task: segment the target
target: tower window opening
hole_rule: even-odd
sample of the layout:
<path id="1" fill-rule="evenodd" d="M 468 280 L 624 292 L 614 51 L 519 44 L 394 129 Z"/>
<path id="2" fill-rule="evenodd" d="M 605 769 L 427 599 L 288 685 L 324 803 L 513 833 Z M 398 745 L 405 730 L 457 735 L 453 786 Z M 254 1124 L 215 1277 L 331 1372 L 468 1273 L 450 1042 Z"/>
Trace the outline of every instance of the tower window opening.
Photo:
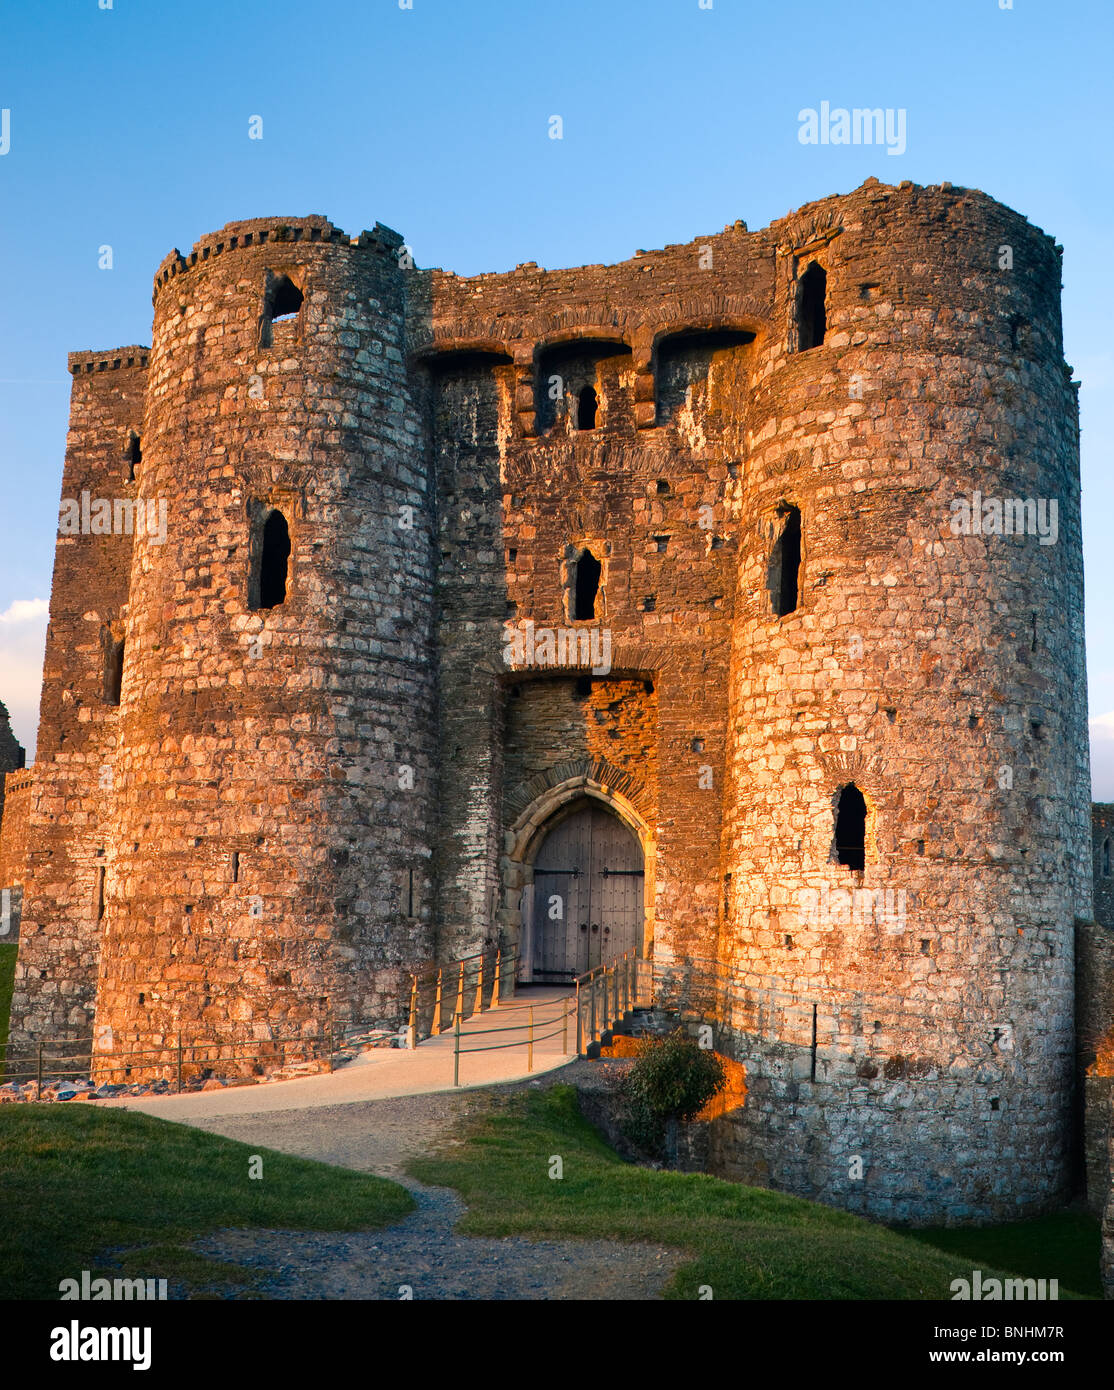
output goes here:
<path id="1" fill-rule="evenodd" d="M 304 300 L 302 292 L 287 275 L 269 277 L 264 299 L 264 308 L 261 332 L 261 345 L 266 348 L 272 346 L 272 325 L 276 323 L 288 323 L 296 319 Z"/>
<path id="2" fill-rule="evenodd" d="M 1104 841 L 1102 849 L 1102 873 L 1104 877 L 1110 877 L 1112 872 L 1111 867 L 1111 841 L 1108 836 Z"/>
<path id="3" fill-rule="evenodd" d="M 125 642 L 121 640 L 112 643 L 107 656 L 105 683 L 105 699 L 107 704 L 119 706 L 121 697 Z"/>
<path id="4" fill-rule="evenodd" d="M 127 481 L 134 482 L 137 476 L 137 470 L 142 461 L 141 438 L 133 431 L 129 433 L 125 455 L 127 467 Z"/>
<path id="5" fill-rule="evenodd" d="M 269 514 L 263 527 L 259 569 L 259 591 L 257 608 L 270 609 L 282 604 L 286 599 L 288 566 L 291 547 L 288 525 L 281 511 L 273 510 Z"/>
<path id="6" fill-rule="evenodd" d="M 596 389 L 591 385 L 587 385 L 579 391 L 577 411 L 577 429 L 582 430 L 591 430 L 596 427 L 598 408 L 599 403 Z"/>
<path id="7" fill-rule="evenodd" d="M 278 278 L 273 284 L 269 298 L 269 316 L 272 323 L 276 322 L 289 321 L 296 317 L 302 305 L 304 297 L 302 293 L 287 275 Z"/>
<path id="8" fill-rule="evenodd" d="M 853 870 L 862 871 L 865 866 L 865 841 L 867 809 L 865 799 L 854 783 L 850 783 L 840 791 L 835 826 L 835 847 L 838 862 Z"/>
<path id="9" fill-rule="evenodd" d="M 105 907 L 105 868 L 101 865 L 96 872 L 94 899 L 94 907 L 95 919 L 98 923 L 103 920 Z"/>
<path id="10" fill-rule="evenodd" d="M 773 548 L 769 577 L 769 589 L 777 617 L 784 616 L 796 610 L 799 602 L 799 573 L 802 556 L 802 530 L 800 509 L 793 505 L 785 505 L 779 511 L 781 529 Z"/>
<path id="11" fill-rule="evenodd" d="M 823 344 L 826 332 L 826 271 L 814 261 L 801 278 L 798 287 L 797 310 L 798 350 L 805 351 Z"/>
<path id="12" fill-rule="evenodd" d="M 598 593 L 602 569 L 601 565 L 589 549 L 585 549 L 576 561 L 572 616 L 574 620 L 587 620 L 596 618 L 595 606 Z"/>

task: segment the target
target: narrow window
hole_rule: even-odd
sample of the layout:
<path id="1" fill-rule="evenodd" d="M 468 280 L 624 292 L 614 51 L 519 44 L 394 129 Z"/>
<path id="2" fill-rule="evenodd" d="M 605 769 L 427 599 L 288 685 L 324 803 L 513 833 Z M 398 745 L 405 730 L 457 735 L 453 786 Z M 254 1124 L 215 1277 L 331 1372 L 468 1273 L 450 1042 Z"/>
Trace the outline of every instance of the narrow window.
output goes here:
<path id="1" fill-rule="evenodd" d="M 800 509 L 793 505 L 785 505 L 779 511 L 781 529 L 773 548 L 769 574 L 769 589 L 775 612 L 780 617 L 797 610 L 799 598 L 799 574 L 801 562 L 802 534 Z"/>
<path id="2" fill-rule="evenodd" d="M 578 397 L 577 428 L 581 430 L 593 430 L 596 426 L 598 407 L 598 397 L 594 386 L 588 385 L 581 390 Z"/>
<path id="3" fill-rule="evenodd" d="M 1111 841 L 1109 837 L 1103 842 L 1102 859 L 1102 871 L 1104 877 L 1111 877 Z"/>
<path id="4" fill-rule="evenodd" d="M 274 281 L 271 290 L 269 304 L 269 316 L 272 323 L 292 320 L 299 312 L 303 302 L 303 294 L 288 276 L 283 275 Z"/>
<path id="5" fill-rule="evenodd" d="M 97 868 L 95 885 L 94 902 L 95 921 L 100 922 L 104 916 L 104 902 L 105 870 L 103 866 Z"/>
<path id="6" fill-rule="evenodd" d="M 121 698 L 122 681 L 124 657 L 124 640 L 111 643 L 107 659 L 105 681 L 105 701 L 111 705 L 119 705 Z"/>
<path id="7" fill-rule="evenodd" d="M 417 920 L 421 914 L 421 884 L 415 870 L 411 868 L 399 870 L 400 912 L 406 919 Z"/>
<path id="8" fill-rule="evenodd" d="M 129 435 L 126 452 L 127 474 L 127 481 L 134 482 L 137 476 L 137 470 L 142 461 L 141 439 L 133 430 Z"/>
<path id="9" fill-rule="evenodd" d="M 826 330 L 826 271 L 814 261 L 801 278 L 798 289 L 797 311 L 798 317 L 798 351 L 805 351 L 820 345 L 824 342 Z"/>
<path id="10" fill-rule="evenodd" d="M 240 860 L 239 852 L 234 851 L 231 856 L 232 882 L 236 884 L 239 880 Z"/>
<path id="11" fill-rule="evenodd" d="M 866 801 L 854 783 L 850 783 L 840 791 L 835 827 L 835 844 L 838 862 L 853 870 L 863 870 L 865 866 Z"/>
<path id="12" fill-rule="evenodd" d="M 291 548 L 288 526 L 285 518 L 279 510 L 270 511 L 263 528 L 259 576 L 259 609 L 270 609 L 283 603 L 286 595 L 288 564 Z"/>
<path id="13" fill-rule="evenodd" d="M 595 619 L 595 605 L 601 574 L 601 564 L 592 554 L 589 549 L 585 549 L 576 561 L 573 610 L 572 616 L 574 620 Z"/>
<path id="14" fill-rule="evenodd" d="M 272 325 L 276 323 L 291 322 L 297 317 L 303 302 L 303 295 L 301 291 L 288 276 L 283 275 L 269 278 L 264 298 L 264 309 L 261 330 L 261 346 L 266 347 L 273 346 Z"/>

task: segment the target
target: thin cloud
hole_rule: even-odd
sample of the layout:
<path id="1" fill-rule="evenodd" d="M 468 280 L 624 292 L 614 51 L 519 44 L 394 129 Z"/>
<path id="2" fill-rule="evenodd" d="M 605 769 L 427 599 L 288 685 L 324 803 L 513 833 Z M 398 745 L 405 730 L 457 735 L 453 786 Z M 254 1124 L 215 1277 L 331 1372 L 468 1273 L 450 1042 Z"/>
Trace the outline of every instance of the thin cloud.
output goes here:
<path id="1" fill-rule="evenodd" d="M 46 616 L 49 611 L 49 601 L 39 598 L 29 600 L 19 599 L 13 601 L 6 610 L 0 613 L 0 623 L 11 624 L 19 624 L 34 621 Z"/>
<path id="2" fill-rule="evenodd" d="M 1114 710 L 1090 719 L 1092 797 L 1095 802 L 1114 802 Z"/>

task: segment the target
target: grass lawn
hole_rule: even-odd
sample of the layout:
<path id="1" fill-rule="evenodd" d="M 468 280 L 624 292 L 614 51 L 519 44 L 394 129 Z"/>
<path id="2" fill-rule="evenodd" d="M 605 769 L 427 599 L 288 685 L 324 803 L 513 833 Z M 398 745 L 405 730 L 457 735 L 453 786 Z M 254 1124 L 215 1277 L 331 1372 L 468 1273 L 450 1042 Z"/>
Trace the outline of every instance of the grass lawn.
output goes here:
<path id="1" fill-rule="evenodd" d="M 10 1006 L 14 982 L 14 974 L 18 947 L 18 943 L 0 943 L 0 1080 L 3 1080 L 9 1022 Z"/>
<path id="2" fill-rule="evenodd" d="M 970 1271 L 991 1264 L 1025 1277 L 1059 1279 L 1061 1297 L 1066 1288 L 1078 1294 L 1101 1299 L 1102 1292 L 1100 1276 L 1101 1226 L 1099 1219 L 1079 1210 L 1068 1210 L 1035 1219 L 983 1228 L 926 1228 L 908 1233 L 918 1240 L 956 1256 L 962 1256 L 968 1267 L 966 1277 L 971 1278 Z"/>
<path id="3" fill-rule="evenodd" d="M 612 1151 L 579 1113 L 574 1088 L 560 1086 L 507 1098 L 461 1133 L 464 1142 L 409 1165 L 419 1180 L 457 1188 L 469 1208 L 458 1229 L 470 1235 L 653 1241 L 686 1249 L 693 1256 L 667 1286 L 666 1297 L 696 1298 L 701 1285 L 710 1286 L 715 1299 L 949 1299 L 951 1279 L 970 1276 L 972 1257 L 986 1277 L 1005 1277 L 993 1258 L 992 1232 L 969 1233 L 961 1252 L 940 1250 L 922 1240 L 811 1202 L 702 1175 L 655 1171 L 627 1164 Z M 1061 1277 L 1051 1254 L 1039 1261 L 1043 1277 Z M 548 1177 L 553 1155 L 562 1158 L 563 1178 Z M 1007 1241 L 1002 1252 L 1017 1253 Z"/>
<path id="4" fill-rule="evenodd" d="M 0 1105 L 0 1191 L 4 1192 L 4 1215 L 0 1225 L 0 1299 L 58 1298 L 61 1278 L 79 1278 L 83 1269 L 112 1275 L 102 1252 L 124 1248 L 118 1272 L 134 1277 L 180 1279 L 194 1291 L 226 1296 L 250 1284 L 252 1275 L 193 1254 L 186 1248 L 195 1237 L 222 1227 L 257 1227 L 303 1230 L 351 1230 L 378 1227 L 399 1220 L 415 1206 L 409 1192 L 391 1181 L 269 1151 L 143 1115 L 72 1103 Z M 263 1155 L 263 1179 L 248 1178 L 251 1154 Z"/>

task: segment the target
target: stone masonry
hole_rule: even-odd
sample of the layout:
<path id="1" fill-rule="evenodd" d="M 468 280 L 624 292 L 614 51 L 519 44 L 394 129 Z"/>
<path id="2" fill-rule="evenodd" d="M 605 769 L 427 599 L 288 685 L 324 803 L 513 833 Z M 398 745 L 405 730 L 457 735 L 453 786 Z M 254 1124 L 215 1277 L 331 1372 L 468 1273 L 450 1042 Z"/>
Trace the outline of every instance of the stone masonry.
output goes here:
<path id="1" fill-rule="evenodd" d="M 23 768 L 25 763 L 25 752 L 12 733 L 8 711 L 4 704 L 0 701 L 0 821 L 2 821 L 5 793 L 4 779 L 7 773 Z"/>
<path id="2" fill-rule="evenodd" d="M 27 797 L 19 795 L 29 783 L 31 774 L 25 770 L 25 751 L 12 732 L 7 708 L 0 701 L 0 893 L 7 889 L 6 897 L 0 898 L 0 944 L 10 943 L 17 939 L 21 904 L 21 881 L 26 839 L 24 826 Z"/>
<path id="3" fill-rule="evenodd" d="M 1060 247 L 1018 215 L 976 190 L 872 181 L 752 232 L 743 223 L 617 264 L 468 276 L 415 268 L 402 238 L 382 225 L 351 239 L 322 217 L 239 221 L 166 258 L 155 275 L 153 345 L 71 355 L 71 417 L 46 661 L 39 749 L 20 854 L 24 900 L 11 1043 L 96 1030 L 99 1048 L 161 1046 L 179 1030 L 233 1042 L 400 1014 L 408 970 L 519 941 L 547 828 L 581 804 L 603 805 L 637 838 L 645 870 L 641 952 L 660 971 L 707 971 L 725 982 L 714 1017 L 718 1048 L 745 1068 L 746 1103 L 713 1122 L 717 1170 L 891 1219 L 964 1221 L 1032 1214 L 1062 1199 L 1070 1178 L 1075 925 L 1092 913 L 1076 391 L 1061 351 Z M 133 528 L 95 528 L 95 499 L 132 505 Z M 266 599 L 278 535 L 285 591 Z"/>
<path id="4" fill-rule="evenodd" d="M 1114 1201 L 1114 1171 L 1110 1163 L 1110 1147 L 1114 1140 L 1114 862 L 1114 805 L 1107 803 L 1092 806 L 1094 897 L 1094 921 L 1077 925 L 1077 984 L 1076 1025 L 1078 1049 L 1078 1084 L 1083 1100 L 1083 1154 L 1087 1202 L 1094 1215 L 1101 1215 L 1105 1202 Z"/>

